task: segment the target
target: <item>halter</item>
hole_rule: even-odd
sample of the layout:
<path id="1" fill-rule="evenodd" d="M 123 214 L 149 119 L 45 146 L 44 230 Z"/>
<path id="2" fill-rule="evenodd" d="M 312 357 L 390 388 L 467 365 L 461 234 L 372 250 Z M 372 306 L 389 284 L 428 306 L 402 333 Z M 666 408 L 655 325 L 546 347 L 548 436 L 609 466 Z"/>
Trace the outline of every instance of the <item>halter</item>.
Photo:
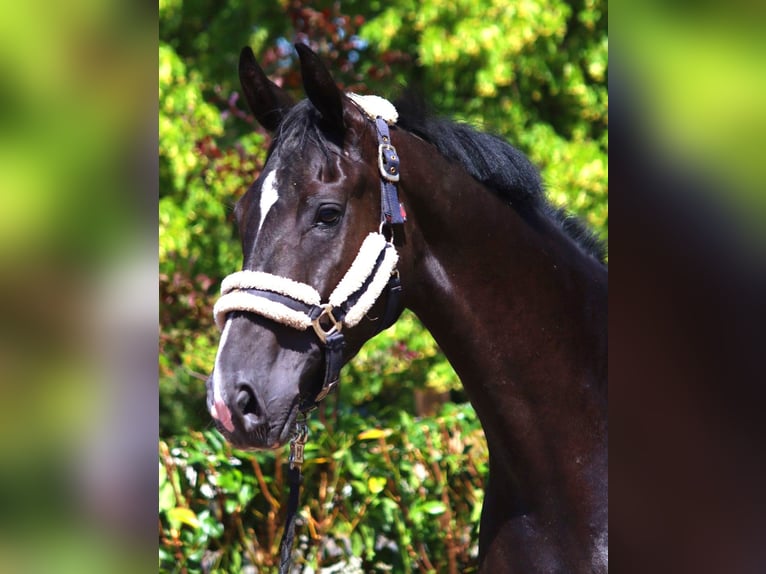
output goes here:
<path id="1" fill-rule="evenodd" d="M 223 329 L 228 313 L 235 311 L 251 312 L 298 330 L 313 328 L 325 352 L 325 373 L 322 387 L 315 397 L 302 396 L 299 408 L 304 413 L 311 411 L 337 386 L 343 361 L 344 336 L 342 332 L 343 327 L 352 327 L 358 324 L 385 290 L 388 294 L 386 309 L 377 331 L 382 331 L 397 320 L 401 285 L 396 267 L 398 255 L 393 244 L 393 232 L 389 230 L 391 241 L 387 240 L 383 232 L 385 228 L 406 222 L 406 214 L 398 198 L 396 184 L 399 180 L 399 158 L 391 140 L 388 126 L 398 119 L 397 111 L 389 101 L 375 96 L 360 96 L 349 92 L 348 97 L 374 124 L 378 142 L 377 162 L 381 179 L 381 221 L 379 230 L 368 235 L 363 242 L 355 259 L 326 302 L 322 302 L 319 292 L 311 285 L 269 273 L 245 270 L 228 275 L 222 282 L 221 296 L 214 306 L 214 318 L 219 329 Z"/>
<path id="2" fill-rule="evenodd" d="M 220 297 L 213 308 L 214 318 L 219 329 L 223 329 L 228 313 L 235 311 L 251 312 L 303 332 L 312 327 L 325 351 L 325 370 L 322 388 L 314 397 L 301 395 L 297 420 L 290 446 L 288 477 L 290 488 L 285 529 L 280 544 L 280 574 L 285 574 L 289 571 L 302 478 L 303 451 L 308 438 L 307 416 L 337 386 L 343 361 L 344 327 L 353 327 L 359 323 L 385 290 L 387 294 L 386 310 L 378 327 L 379 332 L 392 325 L 399 316 L 399 301 L 402 289 L 397 269 L 398 254 L 393 243 L 393 225 L 404 224 L 407 215 L 398 199 L 396 183 L 399 179 L 399 157 L 391 141 L 388 125 L 396 122 L 398 115 L 393 105 L 385 99 L 374 96 L 361 96 L 349 93 L 349 99 L 374 123 L 378 142 L 378 166 L 381 179 L 381 227 L 365 238 L 355 259 L 326 302 L 322 302 L 319 292 L 311 285 L 269 273 L 245 270 L 233 273 L 223 280 Z M 389 227 L 390 241 L 382 232 Z"/>
<path id="3" fill-rule="evenodd" d="M 310 285 L 268 273 L 244 270 L 227 276 L 222 283 L 221 296 L 214 306 L 214 315 L 217 326 L 222 330 L 228 313 L 235 311 L 251 312 L 298 330 L 313 329 L 325 351 L 325 373 L 322 388 L 315 397 L 302 397 L 300 411 L 307 412 L 313 410 L 337 385 L 342 364 L 344 341 L 343 328 L 357 325 L 378 299 L 384 290 L 388 291 L 387 306 L 378 330 L 385 329 L 398 319 L 398 303 L 401 287 L 396 265 L 398 257 L 395 247 L 378 231 L 365 238 L 355 259 L 326 302 L 322 303 L 319 293 Z"/>

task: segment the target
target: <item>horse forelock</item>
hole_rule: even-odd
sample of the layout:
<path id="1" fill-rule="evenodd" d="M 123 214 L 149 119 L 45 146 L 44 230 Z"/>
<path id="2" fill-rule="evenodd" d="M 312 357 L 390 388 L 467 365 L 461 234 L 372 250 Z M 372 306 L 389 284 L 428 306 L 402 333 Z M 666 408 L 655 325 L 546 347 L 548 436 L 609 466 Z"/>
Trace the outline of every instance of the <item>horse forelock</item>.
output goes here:
<path id="1" fill-rule="evenodd" d="M 301 157 L 310 145 L 315 147 L 327 155 L 332 148 L 338 149 L 342 144 L 334 133 L 329 133 L 323 130 L 321 124 L 321 115 L 309 100 L 303 100 L 294 106 L 283 119 L 274 135 L 268 156 L 275 155 L 285 158 L 287 164 L 294 164 L 297 157 Z"/>

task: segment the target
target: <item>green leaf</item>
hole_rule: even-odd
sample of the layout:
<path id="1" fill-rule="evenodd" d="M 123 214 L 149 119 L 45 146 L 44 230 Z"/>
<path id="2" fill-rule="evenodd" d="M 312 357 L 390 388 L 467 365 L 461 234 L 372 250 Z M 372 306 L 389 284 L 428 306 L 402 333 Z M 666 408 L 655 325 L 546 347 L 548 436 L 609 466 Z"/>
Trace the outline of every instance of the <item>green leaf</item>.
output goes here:
<path id="1" fill-rule="evenodd" d="M 236 469 L 230 469 L 221 472 L 217 479 L 218 486 L 224 491 L 228 493 L 233 493 L 235 494 L 239 492 L 242 486 L 242 473 Z"/>
<path id="2" fill-rule="evenodd" d="M 218 538 L 223 535 L 224 529 L 224 525 L 219 522 L 214 516 L 213 517 L 208 509 L 199 513 L 197 517 L 199 521 L 201 529 L 207 536 L 214 538 Z"/>
<path id="3" fill-rule="evenodd" d="M 159 512 L 166 512 L 176 506 L 176 499 L 174 490 L 170 482 L 165 482 L 159 486 Z"/>
<path id="4" fill-rule="evenodd" d="M 428 501 L 421 506 L 421 510 L 426 513 L 432 515 L 439 515 L 443 513 L 447 510 L 446 506 L 440 501 Z"/>

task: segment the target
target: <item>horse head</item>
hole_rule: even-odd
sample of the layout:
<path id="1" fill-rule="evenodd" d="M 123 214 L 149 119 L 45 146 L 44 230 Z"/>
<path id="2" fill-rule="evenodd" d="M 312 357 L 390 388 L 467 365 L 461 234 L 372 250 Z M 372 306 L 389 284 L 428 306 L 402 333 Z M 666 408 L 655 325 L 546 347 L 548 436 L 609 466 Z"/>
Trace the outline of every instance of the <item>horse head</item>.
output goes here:
<path id="1" fill-rule="evenodd" d="M 299 44 L 298 49 L 307 100 L 297 103 L 266 77 L 249 49 L 242 50 L 239 71 L 244 95 L 257 120 L 274 135 L 263 171 L 235 207 L 244 256 L 242 270 L 225 277 L 213 314 L 222 333 L 212 375 L 208 382 L 208 406 L 218 428 L 231 443 L 242 448 L 277 448 L 295 436 L 298 444 L 303 426 L 297 415 L 310 411 L 337 385 L 340 369 L 366 341 L 395 320 L 406 303 L 432 334 L 457 372 L 482 423 L 492 459 L 480 531 L 480 561 L 485 571 L 606 571 L 605 552 L 608 525 L 607 440 L 607 360 L 608 272 L 599 246 L 561 211 L 547 204 L 537 170 L 521 152 L 499 138 L 402 108 L 402 118 L 385 99 L 343 93 L 313 51 Z M 407 197 L 408 222 L 399 206 L 398 190 Z M 406 289 L 406 300 L 399 295 L 398 269 Z M 400 183 L 398 150 L 405 155 Z"/>
<path id="2" fill-rule="evenodd" d="M 317 56 L 307 46 L 297 45 L 307 100 L 295 103 L 288 94 L 268 79 L 248 47 L 240 54 L 239 73 L 243 93 L 255 117 L 274 137 L 263 171 L 234 207 L 243 249 L 243 270 L 226 278 L 214 315 L 222 332 L 213 372 L 208 380 L 207 406 L 220 431 L 234 444 L 243 448 L 278 448 L 290 439 L 298 413 L 312 408 L 334 387 L 340 366 L 357 352 L 363 343 L 396 318 L 403 307 L 390 296 L 397 256 L 385 218 L 381 221 L 381 160 L 380 134 L 374 116 L 393 123 L 395 111 L 385 100 L 343 94 Z"/>

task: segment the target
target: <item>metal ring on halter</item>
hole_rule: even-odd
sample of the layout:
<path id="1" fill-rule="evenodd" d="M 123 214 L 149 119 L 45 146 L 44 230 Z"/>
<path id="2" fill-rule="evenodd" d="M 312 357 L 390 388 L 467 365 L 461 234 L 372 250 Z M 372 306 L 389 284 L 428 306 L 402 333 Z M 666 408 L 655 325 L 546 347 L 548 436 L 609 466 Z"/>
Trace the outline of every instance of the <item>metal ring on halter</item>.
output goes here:
<path id="1" fill-rule="evenodd" d="M 384 219 L 381 222 L 379 228 L 379 234 L 384 236 L 385 239 L 386 235 L 384 232 L 384 228 L 387 227 L 390 232 L 390 238 L 386 239 L 386 241 L 389 245 L 394 246 L 394 229 L 392 224 Z"/>
<path id="2" fill-rule="evenodd" d="M 317 318 L 312 321 L 312 326 L 320 340 L 325 344 L 328 337 L 333 334 L 341 331 L 343 324 L 336 319 L 332 313 L 333 307 L 330 303 L 321 306 L 323 310 Z M 331 323 L 329 328 L 325 329 L 321 323 L 322 319 L 327 318 Z"/>

